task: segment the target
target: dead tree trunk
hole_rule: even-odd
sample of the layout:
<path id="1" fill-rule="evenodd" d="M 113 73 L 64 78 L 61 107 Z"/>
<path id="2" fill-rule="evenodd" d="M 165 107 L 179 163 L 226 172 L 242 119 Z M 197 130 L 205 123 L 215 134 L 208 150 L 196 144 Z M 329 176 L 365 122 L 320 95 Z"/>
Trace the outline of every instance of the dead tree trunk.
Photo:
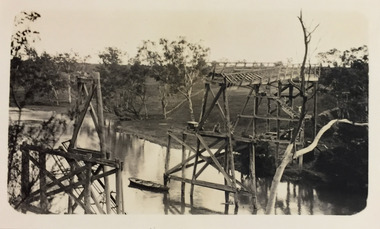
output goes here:
<path id="1" fill-rule="evenodd" d="M 293 86 L 300 90 L 300 95 L 303 100 L 301 108 L 301 112 L 300 117 L 298 123 L 297 129 L 295 130 L 290 142 L 285 151 L 284 157 L 279 165 L 276 170 L 272 183 L 269 199 L 267 204 L 265 214 L 272 214 L 273 208 L 274 208 L 277 191 L 278 184 L 279 184 L 282 177 L 284 171 L 286 167 L 293 158 L 291 153 L 293 149 L 295 142 L 303 124 L 306 113 L 306 103 L 308 99 L 306 92 L 305 81 L 305 66 L 307 58 L 308 52 L 308 47 L 311 39 L 311 35 L 315 30 L 318 26 L 318 25 L 310 32 L 305 28 L 302 16 L 302 10 L 298 18 L 300 22 L 303 32 L 304 43 L 305 47 L 305 51 L 300 71 L 301 84 L 300 86 L 293 84 Z"/>

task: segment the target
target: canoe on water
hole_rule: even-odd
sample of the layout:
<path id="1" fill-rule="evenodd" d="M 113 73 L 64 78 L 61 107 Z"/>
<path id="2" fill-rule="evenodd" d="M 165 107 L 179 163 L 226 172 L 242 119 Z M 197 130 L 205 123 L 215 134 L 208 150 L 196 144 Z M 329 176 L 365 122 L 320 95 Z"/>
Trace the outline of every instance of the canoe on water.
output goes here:
<path id="1" fill-rule="evenodd" d="M 131 188 L 132 187 L 134 187 L 146 190 L 157 192 L 168 192 L 169 188 L 170 187 L 166 187 L 163 185 L 150 181 L 143 180 L 138 178 L 132 178 L 129 178 Z"/>

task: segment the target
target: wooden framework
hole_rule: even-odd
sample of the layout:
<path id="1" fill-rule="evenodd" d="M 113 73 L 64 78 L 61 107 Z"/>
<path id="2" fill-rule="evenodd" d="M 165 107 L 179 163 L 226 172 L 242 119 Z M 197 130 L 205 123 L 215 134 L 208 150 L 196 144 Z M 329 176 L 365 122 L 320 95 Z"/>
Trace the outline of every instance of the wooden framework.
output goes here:
<path id="1" fill-rule="evenodd" d="M 106 151 L 102 99 L 100 84 L 100 74 L 95 72 L 93 77 L 77 77 L 78 92 L 77 107 L 78 114 L 75 120 L 72 138 L 68 141 L 62 143 L 63 147 L 56 149 L 49 149 L 39 146 L 23 144 L 21 148 L 22 154 L 22 175 L 21 179 L 22 187 L 22 200 L 18 207 L 24 212 L 29 211 L 37 213 L 48 213 L 48 198 L 61 193 L 65 193 L 69 196 L 68 201 L 68 214 L 72 214 L 76 212 L 78 206 L 82 208 L 85 214 L 109 214 L 113 212 L 120 214 L 124 213 L 122 184 L 121 173 L 124 165 L 117 159 L 110 159 L 110 153 Z M 100 151 L 80 148 L 77 147 L 77 140 L 84 118 L 89 111 L 99 137 L 99 141 Z M 30 164 L 38 167 L 40 184 L 37 189 L 30 192 L 26 190 L 30 185 L 29 176 Z M 47 157 L 54 159 L 59 168 L 59 173 L 49 171 L 47 168 Z M 111 191 L 109 178 L 114 175 L 115 181 L 115 191 Z M 95 96 L 97 110 L 94 109 L 93 102 Z"/>
<path id="2" fill-rule="evenodd" d="M 299 123 L 299 112 L 293 108 L 300 93 L 296 91 L 300 82 L 300 66 L 278 66 L 271 64 L 246 64 L 213 63 L 213 69 L 205 83 L 205 90 L 199 122 L 190 122 L 186 130 L 171 130 L 168 134 L 168 144 L 165 165 L 164 182 L 165 186 L 169 180 L 176 180 L 182 182 L 181 191 L 181 198 L 184 203 L 185 183 L 190 183 L 190 201 L 192 202 L 195 185 L 225 191 L 225 202 L 229 203 L 229 193 L 234 193 L 235 213 L 239 207 L 237 192 L 250 193 L 254 212 L 257 208 L 256 201 L 255 149 L 258 142 L 268 142 L 274 145 L 276 162 L 281 159 L 280 150 L 282 146 L 290 143 L 293 128 Z M 306 82 L 308 91 L 312 90 L 314 94 L 314 105 L 313 114 L 308 114 L 306 119 L 312 120 L 315 135 L 316 99 L 316 93 L 319 70 L 319 66 L 309 66 L 306 72 Z M 236 152 L 249 154 L 249 170 L 248 179 L 238 179 L 235 173 L 236 169 L 234 157 Z M 216 183 L 199 179 L 204 170 L 209 167 L 213 167 L 223 176 L 224 184 Z M 182 146 L 182 162 L 169 169 L 171 145 L 173 140 Z M 240 95 L 247 92 L 245 101 L 235 101 L 233 107 L 240 103 L 241 110 L 239 114 L 231 114 L 229 103 L 236 97 L 232 96 L 233 91 Z M 301 132 L 296 141 L 296 145 L 304 145 L 304 131 Z M 191 177 L 184 171 L 188 168 L 192 169 Z M 186 154 L 186 150 L 192 153 Z"/>

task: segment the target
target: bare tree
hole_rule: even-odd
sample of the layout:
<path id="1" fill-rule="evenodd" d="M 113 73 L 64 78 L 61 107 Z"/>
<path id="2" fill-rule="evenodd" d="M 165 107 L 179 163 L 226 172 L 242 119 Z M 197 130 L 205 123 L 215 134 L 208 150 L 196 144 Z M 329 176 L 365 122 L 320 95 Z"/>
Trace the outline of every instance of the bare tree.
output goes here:
<path id="1" fill-rule="evenodd" d="M 298 18 L 300 23 L 303 31 L 304 44 L 305 50 L 300 72 L 301 85 L 297 85 L 292 81 L 289 82 L 296 88 L 300 91 L 300 95 L 302 99 L 301 111 L 297 127 L 292 137 L 290 142 L 285 151 L 284 156 L 279 166 L 277 167 L 272 183 L 270 194 L 266 208 L 266 214 L 271 214 L 274 207 L 277 191 L 278 184 L 279 184 L 286 166 L 292 161 L 293 157 L 292 153 L 295 142 L 303 124 L 306 114 L 306 103 L 308 99 L 308 96 L 306 92 L 305 85 L 305 67 L 307 59 L 309 44 L 311 40 L 311 35 L 316 29 L 319 25 L 315 26 L 314 30 L 308 31 L 304 24 L 302 16 L 302 10 Z"/>

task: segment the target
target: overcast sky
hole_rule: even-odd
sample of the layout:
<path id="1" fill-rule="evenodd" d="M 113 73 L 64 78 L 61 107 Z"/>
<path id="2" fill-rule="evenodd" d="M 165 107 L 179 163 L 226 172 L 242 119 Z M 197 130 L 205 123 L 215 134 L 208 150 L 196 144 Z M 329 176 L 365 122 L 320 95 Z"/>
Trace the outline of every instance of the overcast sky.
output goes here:
<path id="1" fill-rule="evenodd" d="M 97 54 L 109 46 L 116 47 L 128 53 L 128 57 L 133 57 L 136 53 L 137 47 L 142 44 L 142 40 L 150 39 L 156 41 L 160 38 L 176 39 L 180 36 L 184 36 L 191 42 L 198 42 L 211 49 L 209 60 L 224 60 L 237 61 L 241 60 L 262 62 L 285 61 L 290 58 L 296 63 L 301 62 L 304 50 L 302 30 L 297 17 L 301 8 L 303 9 L 303 16 L 307 26 L 311 29 L 320 24 L 312 38 L 310 57 L 314 63 L 316 53 L 335 48 L 342 50 L 363 45 L 369 43 L 369 20 L 365 13 L 367 9 L 363 5 L 344 7 L 344 3 L 339 9 L 334 5 L 307 5 L 287 4 L 267 5 L 244 1 L 240 6 L 239 1 L 230 2 L 222 1 L 210 1 L 206 3 L 199 1 L 183 1 L 188 4 L 180 5 L 173 1 L 161 1 L 162 5 L 152 1 L 147 4 L 130 4 L 117 1 L 110 4 L 105 1 L 94 1 L 98 4 L 87 5 L 81 1 L 71 5 L 33 4 L 24 8 L 26 10 L 35 10 L 42 16 L 32 27 L 40 32 L 40 40 L 35 45 L 38 51 L 45 51 L 51 54 L 74 51 L 82 55 L 92 55 L 91 62 L 98 63 Z M 9 6 L 16 15 L 18 7 L 12 5 Z"/>

